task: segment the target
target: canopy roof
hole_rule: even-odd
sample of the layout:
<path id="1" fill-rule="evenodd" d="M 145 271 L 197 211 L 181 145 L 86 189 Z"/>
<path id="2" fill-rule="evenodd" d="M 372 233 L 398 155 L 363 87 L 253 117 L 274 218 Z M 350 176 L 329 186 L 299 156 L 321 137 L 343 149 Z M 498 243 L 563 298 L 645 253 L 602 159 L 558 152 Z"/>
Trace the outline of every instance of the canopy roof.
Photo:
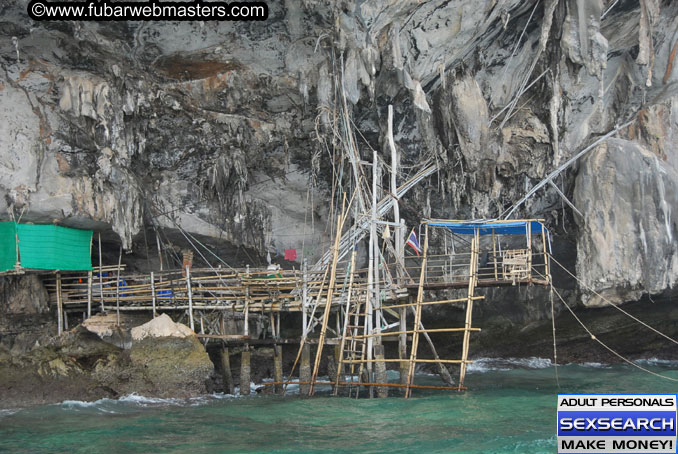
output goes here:
<path id="1" fill-rule="evenodd" d="M 476 222 L 472 221 L 441 220 L 436 219 L 427 222 L 429 226 L 446 227 L 452 232 L 457 234 L 470 235 L 477 231 L 479 235 L 490 235 L 494 232 L 495 234 L 522 235 L 526 235 L 529 228 L 532 234 L 538 234 L 542 233 L 542 229 L 546 230 L 540 220 L 499 221 Z"/>

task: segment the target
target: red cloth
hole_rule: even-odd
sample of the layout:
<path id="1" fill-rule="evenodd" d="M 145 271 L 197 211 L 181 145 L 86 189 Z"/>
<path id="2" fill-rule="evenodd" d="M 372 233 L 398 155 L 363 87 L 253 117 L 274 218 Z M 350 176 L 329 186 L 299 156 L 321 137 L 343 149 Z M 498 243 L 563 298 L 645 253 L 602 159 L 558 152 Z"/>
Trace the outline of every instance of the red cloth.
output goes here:
<path id="1" fill-rule="evenodd" d="M 297 259 L 297 250 L 295 249 L 286 249 L 284 253 L 284 259 L 289 261 L 293 261 Z"/>

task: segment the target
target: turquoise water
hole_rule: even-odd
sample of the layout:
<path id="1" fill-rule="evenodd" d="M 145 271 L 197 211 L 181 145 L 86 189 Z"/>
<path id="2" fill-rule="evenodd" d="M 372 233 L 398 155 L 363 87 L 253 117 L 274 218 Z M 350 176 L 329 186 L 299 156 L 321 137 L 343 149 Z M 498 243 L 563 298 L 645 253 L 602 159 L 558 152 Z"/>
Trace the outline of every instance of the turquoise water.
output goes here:
<path id="1" fill-rule="evenodd" d="M 353 399 L 323 395 L 311 398 L 268 396 L 234 397 L 218 395 L 189 400 L 159 400 L 130 395 L 120 401 L 102 400 L 94 403 L 70 402 L 22 410 L 0 410 L 0 452 L 25 453 L 346 453 L 555 453 L 555 402 L 558 391 L 548 359 L 529 361 L 480 361 L 467 377 L 468 393 L 417 391 L 409 401 L 399 397 L 384 399 Z M 675 393 L 678 389 L 677 383 L 662 380 L 627 366 L 606 366 L 591 364 L 559 367 L 561 393 Z M 678 379 L 678 363 L 651 361 L 643 365 L 652 370 Z M 436 377 L 418 377 L 418 382 L 439 383 Z"/>

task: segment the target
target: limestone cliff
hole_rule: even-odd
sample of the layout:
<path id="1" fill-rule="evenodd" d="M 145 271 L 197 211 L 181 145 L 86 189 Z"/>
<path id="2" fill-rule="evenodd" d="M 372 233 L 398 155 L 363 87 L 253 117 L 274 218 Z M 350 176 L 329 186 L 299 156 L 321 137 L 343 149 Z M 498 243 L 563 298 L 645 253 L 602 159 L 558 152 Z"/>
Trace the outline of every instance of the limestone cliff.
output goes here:
<path id="1" fill-rule="evenodd" d="M 678 278 L 676 207 L 678 124 L 678 72 L 674 61 L 678 44 L 678 3 L 665 0 L 512 0 L 350 1 L 289 0 L 270 3 L 267 22 L 33 22 L 26 14 L 27 0 L 0 0 L 0 174 L 0 212 L 36 222 L 54 222 L 115 232 L 125 249 L 139 252 L 143 232 L 162 229 L 175 244 L 184 241 L 179 229 L 199 236 L 225 254 L 242 245 L 262 258 L 268 250 L 303 247 L 307 257 L 316 259 L 328 243 L 325 227 L 332 207 L 333 179 L 343 164 L 332 150 L 338 139 L 336 112 L 344 94 L 364 160 L 375 147 L 389 164 L 385 137 L 387 105 L 395 105 L 395 140 L 407 173 L 429 159 L 439 163 L 439 172 L 409 193 L 401 204 L 410 225 L 425 216 L 462 218 L 499 217 L 546 174 L 601 135 L 632 119 L 631 125 L 554 181 L 585 216 L 573 213 L 549 185 L 518 211 L 522 216 L 545 217 L 558 242 L 576 243 L 577 271 L 587 285 L 619 302 L 672 288 Z M 584 290 L 581 300 L 594 305 L 601 303 Z"/>

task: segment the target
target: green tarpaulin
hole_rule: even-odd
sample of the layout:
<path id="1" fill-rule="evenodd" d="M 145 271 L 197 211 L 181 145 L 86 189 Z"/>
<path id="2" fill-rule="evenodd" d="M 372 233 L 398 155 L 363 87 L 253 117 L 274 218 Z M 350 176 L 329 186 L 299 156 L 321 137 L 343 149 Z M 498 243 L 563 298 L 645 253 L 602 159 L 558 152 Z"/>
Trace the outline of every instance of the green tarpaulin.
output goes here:
<path id="1" fill-rule="evenodd" d="M 27 269 L 64 270 L 91 270 L 91 245 L 92 231 L 74 229 L 53 225 L 17 224 L 13 222 L 0 223 L 0 270 L 5 271 L 14 268 L 16 261 L 16 238 L 18 237 L 20 267 Z"/>
<path id="2" fill-rule="evenodd" d="M 17 261 L 16 242 L 16 230 L 14 222 L 0 222 L 0 271 L 13 270 Z"/>

